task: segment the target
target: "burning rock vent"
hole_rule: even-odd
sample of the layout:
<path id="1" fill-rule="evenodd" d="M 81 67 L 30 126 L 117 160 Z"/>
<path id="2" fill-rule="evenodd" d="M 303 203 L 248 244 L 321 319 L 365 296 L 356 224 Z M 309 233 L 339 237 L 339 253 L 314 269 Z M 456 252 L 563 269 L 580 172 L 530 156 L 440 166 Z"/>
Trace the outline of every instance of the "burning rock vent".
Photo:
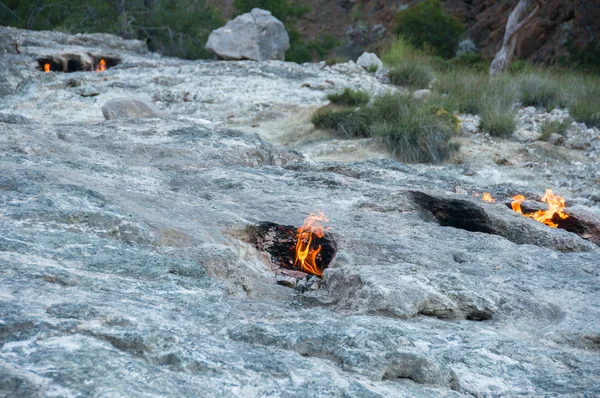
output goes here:
<path id="1" fill-rule="evenodd" d="M 567 218 L 551 217 L 557 224 L 557 228 L 576 233 L 579 237 L 559 231 L 541 222 L 530 223 L 526 217 L 516 218 L 508 213 L 500 206 L 484 206 L 472 200 L 453 196 L 435 194 L 421 191 L 411 191 L 411 195 L 414 201 L 440 225 L 458 228 L 473 232 L 481 232 L 501 236 L 517 244 L 530 244 L 563 252 L 584 252 L 597 250 L 597 246 L 600 241 L 600 220 L 589 214 L 584 216 L 570 211 Z M 533 211 L 526 202 L 521 202 L 523 215 Z"/>
<path id="2" fill-rule="evenodd" d="M 328 267 L 335 256 L 337 249 L 337 245 L 332 235 L 318 222 L 327 220 L 322 213 L 316 214 L 312 213 L 305 221 L 304 225 L 299 228 L 292 226 L 279 224 L 271 222 L 263 222 L 257 225 L 254 232 L 255 244 L 258 249 L 269 253 L 272 265 L 282 273 L 301 278 L 307 274 L 321 276 L 324 269 Z"/>
<path id="3" fill-rule="evenodd" d="M 123 61 L 119 57 L 115 56 L 102 55 L 82 54 L 62 54 L 60 55 L 48 56 L 37 59 L 37 69 L 44 72 L 62 72 L 67 73 L 83 71 L 95 71 L 100 72 L 119 64 Z"/>

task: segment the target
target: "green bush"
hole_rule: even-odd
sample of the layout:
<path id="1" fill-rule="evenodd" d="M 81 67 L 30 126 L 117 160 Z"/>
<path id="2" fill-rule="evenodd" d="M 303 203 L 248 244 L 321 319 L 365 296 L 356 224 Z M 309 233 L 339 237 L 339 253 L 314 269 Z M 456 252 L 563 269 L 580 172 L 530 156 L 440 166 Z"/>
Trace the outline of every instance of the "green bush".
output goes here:
<path id="1" fill-rule="evenodd" d="M 454 134 L 454 126 L 449 122 L 447 117 L 432 108 L 431 103 L 416 101 L 410 96 L 399 94 L 385 94 L 375 99 L 370 111 L 372 123 L 371 130 L 371 135 L 382 137 L 386 145 L 392 154 L 401 161 L 412 163 L 427 162 L 437 163 L 444 160 L 451 154 L 455 147 L 448 142 Z"/>
<path id="2" fill-rule="evenodd" d="M 456 117 L 426 101 L 416 101 L 410 96 L 397 93 L 393 94 L 385 94 L 376 98 L 371 106 L 364 106 L 358 109 L 345 107 L 325 107 L 315 113 L 311 121 L 316 127 L 332 130 L 345 137 L 380 137 L 394 156 L 403 162 L 439 162 L 447 158 L 456 147 L 448 141 L 454 134 L 458 125 Z"/>
<path id="3" fill-rule="evenodd" d="M 547 141 L 552 134 L 566 135 L 565 134 L 572 121 L 572 120 L 568 118 L 561 121 L 556 120 L 554 121 L 545 120 L 541 125 L 541 133 L 537 140 Z"/>
<path id="4" fill-rule="evenodd" d="M 474 53 L 466 53 L 457 56 L 447 61 L 448 66 L 451 68 L 463 69 L 467 69 L 471 70 L 475 72 L 481 72 L 486 73 L 489 71 L 490 63 L 491 61 L 480 54 Z"/>
<path id="5" fill-rule="evenodd" d="M 516 74 L 528 72 L 532 71 L 532 66 L 524 60 L 516 60 L 510 64 L 507 70 L 509 73 Z"/>
<path id="6" fill-rule="evenodd" d="M 516 130 L 516 116 L 514 112 L 508 112 L 500 106 L 491 106 L 483 111 L 481 114 L 481 129 L 490 133 L 490 135 L 500 137 L 508 137 Z"/>
<path id="7" fill-rule="evenodd" d="M 388 76 L 392 84 L 403 86 L 408 86 L 417 89 L 421 89 L 428 88 L 433 77 L 429 69 L 423 64 L 413 62 L 408 64 L 408 62 L 400 65 L 388 72 Z"/>
<path id="8" fill-rule="evenodd" d="M 581 75 L 575 80 L 572 75 L 565 79 L 563 85 L 567 87 L 571 90 L 571 100 L 568 107 L 570 114 L 576 121 L 584 123 L 589 127 L 600 127 L 600 77 L 592 75 Z"/>
<path id="9" fill-rule="evenodd" d="M 567 45 L 567 49 L 570 55 L 562 62 L 567 66 L 585 70 L 596 74 L 600 73 L 600 40 L 591 40 L 584 48 L 578 48 L 571 42 Z"/>
<path id="10" fill-rule="evenodd" d="M 406 39 L 402 37 L 396 37 L 391 40 L 388 45 L 385 46 L 382 52 L 381 59 L 384 64 L 389 67 L 394 67 L 399 65 L 408 61 L 413 61 L 423 57 L 424 54 L 414 48 L 414 46 Z"/>
<path id="11" fill-rule="evenodd" d="M 550 77 L 544 77 L 532 74 L 526 77 L 520 81 L 520 98 L 523 105 L 528 106 L 542 107 L 547 110 L 551 110 L 556 107 L 560 107 L 565 105 L 565 101 L 562 97 L 561 92 L 563 89 L 557 84 L 555 80 Z"/>
<path id="12" fill-rule="evenodd" d="M 395 25 L 393 29 L 395 34 L 404 36 L 419 48 L 432 48 L 436 54 L 445 58 L 452 58 L 455 54 L 461 37 L 465 30 L 463 24 L 452 16 L 444 12 L 442 8 L 439 0 L 424 0 L 418 4 L 396 14 L 395 19 Z"/>
<path id="13" fill-rule="evenodd" d="M 287 61 L 298 63 L 311 62 L 314 58 L 321 59 L 327 55 L 333 48 L 337 47 L 340 43 L 334 36 L 328 35 L 324 35 L 318 40 L 306 42 L 296 28 L 289 21 L 286 26 L 290 40 L 290 47 L 286 52 L 285 56 Z"/>
<path id="14" fill-rule="evenodd" d="M 370 114 L 362 109 L 357 110 L 353 107 L 325 107 L 320 109 L 312 116 L 311 121 L 315 127 L 327 130 L 332 130 L 337 134 L 346 138 L 363 137 L 368 137 L 370 134 L 369 128 L 370 124 Z"/>
<path id="15" fill-rule="evenodd" d="M 589 127 L 600 127 L 600 96 L 592 99 L 580 98 L 573 103 L 569 108 L 570 115 L 577 121 L 585 124 Z"/>
<path id="16" fill-rule="evenodd" d="M 365 104 L 369 102 L 369 95 L 366 91 L 358 90 L 353 90 L 347 87 L 341 92 L 328 94 L 327 98 L 334 104 L 344 106 L 359 106 Z"/>

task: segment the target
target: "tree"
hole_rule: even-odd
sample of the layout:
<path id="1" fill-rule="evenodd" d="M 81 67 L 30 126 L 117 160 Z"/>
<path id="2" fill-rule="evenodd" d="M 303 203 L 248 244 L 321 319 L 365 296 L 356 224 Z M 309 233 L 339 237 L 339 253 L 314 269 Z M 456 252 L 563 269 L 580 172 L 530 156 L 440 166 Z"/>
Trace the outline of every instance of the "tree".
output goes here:
<path id="1" fill-rule="evenodd" d="M 506 26 L 502 47 L 496 54 L 490 66 L 490 75 L 494 76 L 499 74 L 506 70 L 510 64 L 514 55 L 517 43 L 518 34 L 541 10 L 545 0 L 520 0 L 509 16 Z M 526 16 L 526 14 L 534 3 L 536 7 Z"/>
<path id="2" fill-rule="evenodd" d="M 465 29 L 462 23 L 453 16 L 445 12 L 441 4 L 440 0 L 426 0 L 397 13 L 395 17 L 395 24 L 393 31 L 396 35 L 403 36 L 409 40 L 412 44 L 419 48 L 427 48 L 433 50 L 435 54 L 445 58 L 452 58 L 456 53 L 460 39 L 463 34 Z"/>

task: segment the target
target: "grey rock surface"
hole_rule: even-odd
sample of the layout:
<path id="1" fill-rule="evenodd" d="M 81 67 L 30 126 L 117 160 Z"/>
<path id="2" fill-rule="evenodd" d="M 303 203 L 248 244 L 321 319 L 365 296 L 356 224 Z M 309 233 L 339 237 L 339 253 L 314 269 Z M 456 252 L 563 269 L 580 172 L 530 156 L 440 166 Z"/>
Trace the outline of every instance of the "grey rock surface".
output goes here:
<path id="1" fill-rule="evenodd" d="M 157 117 L 166 116 L 166 113 L 162 112 L 153 104 L 144 100 L 132 98 L 115 98 L 103 105 L 101 109 L 106 120 L 111 120 L 121 118 L 134 118 Z"/>
<path id="2" fill-rule="evenodd" d="M 0 55 L 0 64 L 7 66 L 7 79 L 16 92 L 0 100 L 0 113 L 29 118 L 0 118 L 0 396 L 17 397 L 143 396 L 324 397 L 596 396 L 600 394 L 600 247 L 571 232 L 550 228 L 515 213 L 505 205 L 516 192 L 539 199 L 538 185 L 578 172 L 593 173 L 595 164 L 557 163 L 557 177 L 532 177 L 527 167 L 471 165 L 476 175 L 464 176 L 464 165 L 410 166 L 385 158 L 311 161 L 299 144 L 282 145 L 281 129 L 312 139 L 299 120 L 326 103 L 325 92 L 303 85 L 309 83 L 384 91 L 387 87 L 355 64 L 299 66 L 280 62 L 192 62 L 121 51 L 122 64 L 105 72 L 45 73 L 24 67 L 38 55 L 31 48 L 21 54 Z M 321 282 L 302 289 L 274 272 L 267 254 L 256 249 L 249 228 L 263 221 L 299 226 L 310 211 L 325 211 L 339 250 Z M 101 105 L 114 97 L 145 97 L 178 117 L 103 120 Z M 568 199 L 586 211 L 595 212 L 596 189 Z M 474 131 L 466 148 L 495 148 L 488 137 Z M 318 148 L 356 145 L 355 151 L 366 151 L 367 141 L 328 141 Z M 563 150 L 548 143 L 533 143 L 528 150 Z M 483 202 L 473 194 L 491 191 L 497 203 Z M 98 96 L 81 96 L 77 90 L 92 85 Z M 18 31 L 23 41 L 30 33 Z"/>
<path id="3" fill-rule="evenodd" d="M 270 11 L 254 8 L 251 12 L 243 14 L 228 22 L 224 27 L 216 29 L 210 34 L 205 48 L 223 60 L 253 60 L 257 61 L 274 60 L 285 60 L 285 51 L 290 47 L 289 37 L 282 22 L 272 16 Z"/>

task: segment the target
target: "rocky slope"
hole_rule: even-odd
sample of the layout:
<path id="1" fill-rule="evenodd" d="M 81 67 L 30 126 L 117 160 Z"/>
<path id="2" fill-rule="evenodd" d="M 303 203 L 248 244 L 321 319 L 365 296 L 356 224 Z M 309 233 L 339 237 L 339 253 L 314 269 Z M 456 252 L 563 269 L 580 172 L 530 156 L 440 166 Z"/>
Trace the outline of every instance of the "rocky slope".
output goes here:
<path id="1" fill-rule="evenodd" d="M 554 178 L 566 180 L 571 173 L 595 173 L 597 162 L 587 160 L 598 153 L 591 144 L 585 150 L 517 140 L 493 140 L 464 123 L 462 165 L 408 166 L 389 159 L 375 141 L 339 141 L 311 129 L 307 119 L 329 90 L 350 86 L 377 92 L 393 89 L 351 63 L 330 67 L 279 62 L 192 62 L 147 55 L 139 44 L 104 35 L 67 36 L 50 32 L 30 32 L 1 28 L 0 68 L 4 69 L 0 111 L 0 395 L 11 397 L 64 396 L 368 396 L 592 396 L 600 394 L 600 339 L 599 282 L 600 246 L 573 233 L 548 227 L 516 214 L 503 203 L 517 192 L 534 196 Z M 256 248 L 256 225 L 264 221 L 299 226 L 306 215 L 319 209 L 328 214 L 338 250 L 322 281 L 302 281 L 296 289 L 281 285 L 268 254 Z M 117 57 L 123 62 L 104 72 L 47 73 L 36 70 L 38 57 L 81 52 Z M 103 120 L 101 105 L 123 95 L 152 101 L 170 117 Z M 585 177 L 581 187 L 557 189 L 569 197 L 570 211 L 586 212 L 592 220 L 597 209 L 592 179 Z M 499 201 L 487 204 L 472 194 L 490 190 Z M 522 166 L 543 151 L 553 162 Z M 497 165 L 495 149 L 510 162 Z M 524 129 L 541 117 L 534 112 Z M 553 177 L 539 172 L 552 169 Z"/>
<path id="2" fill-rule="evenodd" d="M 311 7 L 311 11 L 298 23 L 299 30 L 310 40 L 319 39 L 323 34 L 335 35 L 342 43 L 341 52 L 354 59 L 367 47 L 388 36 L 393 26 L 395 13 L 404 7 L 416 4 L 420 0 L 309 0 L 301 2 Z M 516 56 L 534 62 L 551 63 L 568 54 L 566 44 L 572 44 L 580 48 L 585 47 L 589 42 L 600 38 L 600 25 L 596 21 L 600 20 L 600 0 L 563 2 L 556 0 L 546 1 L 541 12 L 519 36 Z M 473 40 L 479 50 L 488 57 L 493 57 L 501 46 L 507 19 L 510 12 L 519 0 L 490 1 L 454 0 L 441 0 L 445 10 L 455 16 L 465 24 L 467 37 Z M 207 2 L 223 12 L 226 17 L 232 16 L 235 11 L 231 0 L 208 0 Z"/>

